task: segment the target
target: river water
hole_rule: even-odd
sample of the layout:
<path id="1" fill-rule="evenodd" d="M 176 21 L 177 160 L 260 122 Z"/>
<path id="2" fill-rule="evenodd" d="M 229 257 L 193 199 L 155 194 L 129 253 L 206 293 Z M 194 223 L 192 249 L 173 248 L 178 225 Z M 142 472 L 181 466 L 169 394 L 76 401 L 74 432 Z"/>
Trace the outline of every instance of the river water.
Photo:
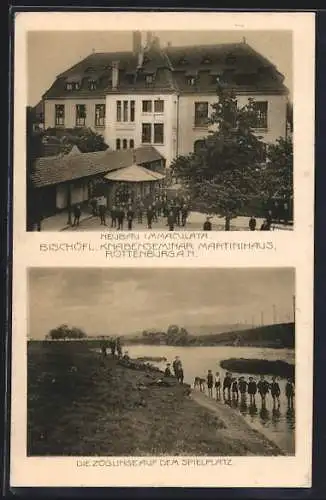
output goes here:
<path id="1" fill-rule="evenodd" d="M 165 357 L 171 364 L 175 356 L 179 356 L 183 363 L 185 382 L 193 386 L 194 376 L 206 377 L 209 368 L 214 372 L 219 371 L 224 378 L 225 371 L 220 366 L 221 361 L 230 358 L 237 358 L 279 360 L 294 364 L 295 360 L 294 350 L 288 349 L 281 349 L 242 347 L 223 346 L 203 347 L 192 347 L 141 345 L 124 346 L 128 351 L 131 358 L 150 356 L 157 357 Z M 278 380 L 281 390 L 280 409 L 273 409 L 273 404 L 271 396 L 267 396 L 266 407 L 262 408 L 260 398 L 256 396 L 256 407 L 251 407 L 247 404 L 231 402 L 233 409 L 241 414 L 251 426 L 264 434 L 284 450 L 288 454 L 293 455 L 295 451 L 295 415 L 294 410 L 288 409 L 284 388 L 286 382 L 283 378 Z M 157 363 L 151 362 L 164 370 L 166 362 Z M 236 377 L 243 375 L 247 378 L 249 373 L 236 373 Z M 267 381 L 271 378 L 266 375 Z"/>

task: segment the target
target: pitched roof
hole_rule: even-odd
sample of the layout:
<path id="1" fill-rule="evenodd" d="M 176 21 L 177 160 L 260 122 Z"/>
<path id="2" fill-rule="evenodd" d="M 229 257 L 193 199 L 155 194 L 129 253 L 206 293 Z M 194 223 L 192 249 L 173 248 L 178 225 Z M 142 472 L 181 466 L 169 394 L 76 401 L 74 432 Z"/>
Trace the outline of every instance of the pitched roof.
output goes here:
<path id="1" fill-rule="evenodd" d="M 44 94 L 43 98 L 88 97 L 105 97 L 107 93 L 127 92 L 131 93 L 144 92 L 172 92 L 177 91 L 182 93 L 205 92 L 216 92 L 216 83 L 212 76 L 218 74 L 222 75 L 230 86 L 241 91 L 251 91 L 288 92 L 283 83 L 284 78 L 273 64 L 246 43 L 228 43 L 228 44 L 170 47 L 163 49 L 153 46 L 145 50 L 141 69 L 138 68 L 138 55 L 131 52 L 94 53 L 59 75 L 49 90 Z M 116 90 L 112 90 L 112 66 L 114 62 L 119 62 L 119 85 Z M 190 73 L 198 73 L 195 87 L 188 85 L 186 76 Z M 79 89 L 66 90 L 66 83 L 77 80 L 79 84 Z M 145 78 L 148 73 L 154 74 L 153 82 L 149 83 Z M 90 91 L 89 80 L 96 80 L 96 88 Z"/>
<path id="2" fill-rule="evenodd" d="M 73 154 L 60 155 L 52 157 L 44 157 L 40 158 L 35 161 L 32 179 L 34 187 L 42 187 L 62 183 L 73 180 L 105 173 L 131 166 L 136 159 L 136 164 L 140 165 L 164 159 L 164 158 L 153 146 L 144 146 L 133 150 L 124 150 L 114 151 L 109 149 L 102 151 L 87 153 L 82 153 L 73 148 Z"/>
<path id="3" fill-rule="evenodd" d="M 114 181 L 131 182 L 144 182 L 162 180 L 165 176 L 159 173 L 150 170 L 144 167 L 134 164 L 133 165 L 111 172 L 107 173 L 104 177 L 105 179 Z"/>

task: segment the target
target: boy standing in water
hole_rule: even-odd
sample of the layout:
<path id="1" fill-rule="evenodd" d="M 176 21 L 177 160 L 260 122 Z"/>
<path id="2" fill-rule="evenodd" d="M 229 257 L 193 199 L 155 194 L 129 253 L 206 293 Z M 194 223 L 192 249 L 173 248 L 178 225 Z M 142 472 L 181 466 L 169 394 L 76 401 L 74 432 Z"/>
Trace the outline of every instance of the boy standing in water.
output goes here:
<path id="1" fill-rule="evenodd" d="M 247 390 L 247 383 L 242 375 L 239 379 L 239 388 L 242 399 L 243 398 L 245 397 Z"/>
<path id="2" fill-rule="evenodd" d="M 239 398 L 238 383 L 236 378 L 233 378 L 232 381 L 232 399 L 238 400 Z"/>
<path id="3" fill-rule="evenodd" d="M 248 389 L 248 393 L 250 398 L 250 405 L 253 406 L 255 405 L 255 396 L 257 392 L 257 384 L 253 377 L 249 377 Z"/>
<path id="4" fill-rule="evenodd" d="M 211 397 L 213 397 L 213 375 L 211 370 L 208 370 L 207 379 L 208 396 Z"/>
<path id="5" fill-rule="evenodd" d="M 221 396 L 220 390 L 221 386 L 221 383 L 220 376 L 219 372 L 216 372 L 215 381 L 216 399 L 217 400 L 219 400 Z"/>
<path id="6" fill-rule="evenodd" d="M 288 407 L 291 409 L 293 408 L 294 398 L 295 393 L 295 389 L 293 381 L 292 381 L 290 377 L 287 381 L 285 388 L 285 391 L 288 403 Z"/>
<path id="7" fill-rule="evenodd" d="M 273 406 L 276 407 L 276 401 L 279 408 L 280 404 L 280 387 L 277 381 L 275 376 L 272 377 L 272 382 L 270 386 L 271 390 L 271 394 L 273 399 Z"/>
<path id="8" fill-rule="evenodd" d="M 223 395 L 224 399 L 226 399 L 226 395 L 225 394 L 227 390 L 227 397 L 230 401 L 231 397 L 231 392 L 232 378 L 232 374 L 228 372 L 227 371 L 224 379 L 223 382 Z"/>
<path id="9" fill-rule="evenodd" d="M 266 401 L 266 396 L 269 391 L 269 385 L 267 381 L 265 380 L 264 375 L 261 375 L 260 379 L 257 385 L 257 388 L 259 393 L 261 397 L 262 404 L 265 405 Z"/>

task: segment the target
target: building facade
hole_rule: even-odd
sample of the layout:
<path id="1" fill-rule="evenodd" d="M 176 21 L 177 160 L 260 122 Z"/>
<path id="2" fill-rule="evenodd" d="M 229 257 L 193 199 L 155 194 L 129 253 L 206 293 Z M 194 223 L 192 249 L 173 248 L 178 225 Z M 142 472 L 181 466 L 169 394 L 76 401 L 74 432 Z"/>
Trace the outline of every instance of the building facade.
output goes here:
<path id="1" fill-rule="evenodd" d="M 103 135 L 110 149 L 131 149 L 146 145 L 153 145 L 164 157 L 168 166 L 175 157 L 192 152 L 209 133 L 208 119 L 212 111 L 212 104 L 217 103 L 217 84 L 221 82 L 236 93 L 239 107 L 246 104 L 250 98 L 254 99 L 257 115 L 255 131 L 267 143 L 275 142 L 278 137 L 287 135 L 288 90 L 283 83 L 284 78 L 273 64 L 244 42 L 240 43 L 202 46 L 161 48 L 158 39 L 149 32 L 145 46 L 138 31 L 133 36 L 133 48 L 130 52 L 92 54 L 59 76 L 43 97 L 45 128 L 53 127 L 60 128 L 89 127 Z"/>

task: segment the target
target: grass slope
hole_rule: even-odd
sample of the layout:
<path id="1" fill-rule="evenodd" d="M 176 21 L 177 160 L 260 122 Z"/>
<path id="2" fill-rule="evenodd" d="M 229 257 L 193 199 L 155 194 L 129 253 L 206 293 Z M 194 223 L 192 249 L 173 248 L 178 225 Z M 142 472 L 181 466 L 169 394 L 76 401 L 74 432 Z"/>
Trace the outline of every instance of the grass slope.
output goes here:
<path id="1" fill-rule="evenodd" d="M 228 427 L 224 420 L 186 396 L 188 387 L 176 384 L 170 387 L 150 386 L 159 373 L 143 366 L 136 370 L 122 365 L 115 359 L 108 357 L 104 359 L 98 354 L 89 350 L 86 344 L 37 342 L 28 343 L 28 456 L 60 456 L 177 455 L 278 455 L 277 447 L 272 446 L 262 435 L 250 440 L 243 432 L 240 437 Z"/>

